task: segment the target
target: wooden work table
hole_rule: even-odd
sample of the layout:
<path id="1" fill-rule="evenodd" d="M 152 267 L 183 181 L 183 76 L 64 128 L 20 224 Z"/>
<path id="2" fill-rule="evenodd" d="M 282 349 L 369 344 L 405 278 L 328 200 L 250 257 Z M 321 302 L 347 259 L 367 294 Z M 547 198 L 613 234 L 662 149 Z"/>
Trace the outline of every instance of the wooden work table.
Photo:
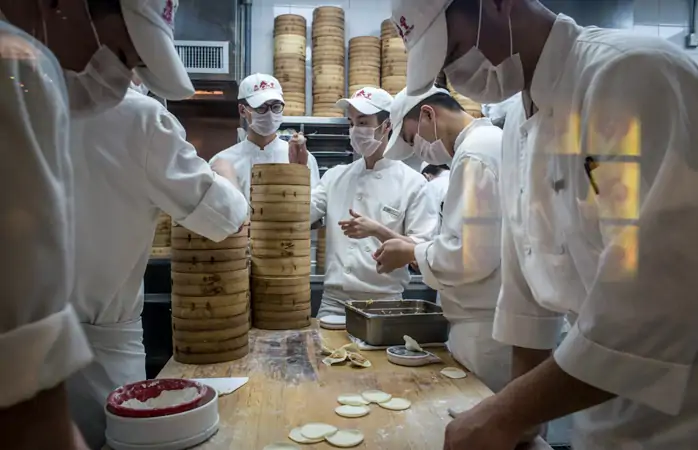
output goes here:
<path id="1" fill-rule="evenodd" d="M 363 369 L 341 366 L 328 367 L 321 362 L 321 335 L 328 347 L 337 348 L 350 342 L 345 332 L 320 330 L 315 323 L 309 329 L 294 331 L 273 331 L 253 330 L 250 334 L 250 354 L 241 360 L 228 363 L 196 366 L 180 364 L 171 359 L 159 374 L 159 378 L 249 377 L 249 382 L 239 390 L 219 399 L 220 428 L 217 434 L 196 449 L 203 450 L 262 450 L 267 444 L 284 441 L 292 428 L 311 422 L 324 422 L 343 428 L 356 428 L 365 434 L 365 442 L 355 448 L 389 450 L 441 450 L 445 426 L 451 420 L 447 410 L 451 406 L 471 407 L 492 392 L 474 376 L 459 380 L 452 380 L 440 374 L 443 364 L 414 368 L 397 366 L 388 362 L 384 351 L 363 351 L 364 355 L 372 362 L 372 367 Z M 370 415 L 357 419 L 346 419 L 334 414 L 338 395 L 364 392 L 374 388 L 412 401 L 411 409 L 401 412 L 388 411 L 373 404 Z M 457 366 L 446 350 L 435 350 L 448 366 Z M 309 449 L 329 449 L 333 447 L 326 443 L 302 446 Z M 541 441 L 535 450 L 550 449 Z"/>

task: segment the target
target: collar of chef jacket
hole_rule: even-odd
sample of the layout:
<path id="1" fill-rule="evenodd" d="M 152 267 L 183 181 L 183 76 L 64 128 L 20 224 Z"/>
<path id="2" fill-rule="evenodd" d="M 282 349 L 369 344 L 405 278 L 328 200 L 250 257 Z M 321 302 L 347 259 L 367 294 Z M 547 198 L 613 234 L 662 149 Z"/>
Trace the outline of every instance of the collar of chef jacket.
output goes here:
<path id="1" fill-rule="evenodd" d="M 366 166 L 365 160 L 363 157 L 360 161 L 360 167 L 365 171 L 379 171 L 387 169 L 391 167 L 396 163 L 402 163 L 399 161 L 391 160 L 386 158 L 382 158 L 382 159 L 376 162 L 373 169 L 368 169 Z"/>
<path id="2" fill-rule="evenodd" d="M 263 148 L 263 149 L 248 139 L 246 139 L 241 143 L 244 145 L 244 149 L 247 150 L 265 153 L 277 151 L 288 147 L 288 143 L 277 136 L 277 137 Z"/>

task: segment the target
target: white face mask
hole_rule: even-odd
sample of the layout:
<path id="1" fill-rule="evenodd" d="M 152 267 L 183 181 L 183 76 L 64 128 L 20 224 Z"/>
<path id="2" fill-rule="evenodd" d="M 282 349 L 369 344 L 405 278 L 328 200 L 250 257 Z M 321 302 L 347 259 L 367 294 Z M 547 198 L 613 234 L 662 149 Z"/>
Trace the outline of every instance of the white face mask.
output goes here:
<path id="1" fill-rule="evenodd" d="M 283 121 L 283 113 L 274 113 L 270 110 L 263 114 L 259 114 L 253 110 L 248 109 L 251 115 L 251 121 L 248 126 L 255 132 L 261 136 L 270 136 L 277 132 Z"/>
<path id="2" fill-rule="evenodd" d="M 381 136 L 381 140 L 375 139 L 375 132 L 383 126 L 382 124 L 375 128 L 359 126 L 353 126 L 350 130 L 350 139 L 351 145 L 355 152 L 365 158 L 369 157 L 375 153 L 381 145 L 384 135 Z"/>
<path id="3" fill-rule="evenodd" d="M 148 95 L 149 91 L 149 90 L 146 85 L 142 83 L 138 85 L 131 81 L 130 88 L 133 90 L 143 95 Z"/>
<path id="4" fill-rule="evenodd" d="M 95 115 L 117 106 L 124 98 L 131 82 L 132 73 L 107 46 L 101 46 L 98 51 L 94 54 L 82 72 L 77 72 L 66 70 L 64 73 L 68 90 L 71 114 L 77 116 Z"/>
<path id="5" fill-rule="evenodd" d="M 509 21 L 510 56 L 497 66 L 493 65 L 479 49 L 480 36 L 482 20 L 482 0 L 481 1 L 476 45 L 454 62 L 444 68 L 444 72 L 455 90 L 465 96 L 477 102 L 484 103 L 498 103 L 503 101 L 523 90 L 525 85 L 522 65 L 519 54 L 513 54 L 513 42 L 510 17 Z"/>
<path id="6" fill-rule="evenodd" d="M 420 113 L 419 122 L 417 133 L 414 138 L 414 144 L 413 146 L 415 154 L 418 157 L 428 164 L 436 165 L 449 164 L 452 162 L 452 156 L 448 153 L 442 140 L 437 138 L 436 123 L 434 121 L 434 135 L 436 139 L 434 142 L 429 142 L 419 134 L 419 128 L 421 125 L 421 121 L 422 113 Z"/>

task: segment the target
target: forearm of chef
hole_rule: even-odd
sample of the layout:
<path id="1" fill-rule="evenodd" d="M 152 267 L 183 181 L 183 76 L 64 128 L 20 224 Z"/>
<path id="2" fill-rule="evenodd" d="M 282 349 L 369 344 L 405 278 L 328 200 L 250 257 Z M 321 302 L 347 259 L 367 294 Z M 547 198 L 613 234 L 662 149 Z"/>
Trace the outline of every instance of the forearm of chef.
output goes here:
<path id="1" fill-rule="evenodd" d="M 399 239 L 409 243 L 414 244 L 415 242 L 410 237 L 402 235 L 390 229 L 382 224 L 378 224 L 377 229 L 373 237 L 377 239 L 382 243 L 388 240 L 393 239 Z"/>
<path id="2" fill-rule="evenodd" d="M 224 178 L 214 174 L 213 182 L 197 206 L 185 218 L 176 221 L 183 226 L 214 241 L 219 242 L 237 231 L 247 218 L 248 214 L 248 204 L 243 194 Z"/>

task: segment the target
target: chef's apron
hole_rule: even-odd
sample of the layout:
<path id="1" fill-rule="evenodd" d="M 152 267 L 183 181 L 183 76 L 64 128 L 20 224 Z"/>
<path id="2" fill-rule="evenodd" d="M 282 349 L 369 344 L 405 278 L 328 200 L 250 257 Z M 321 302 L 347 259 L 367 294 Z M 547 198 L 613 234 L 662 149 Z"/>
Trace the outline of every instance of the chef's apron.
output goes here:
<path id="1" fill-rule="evenodd" d="M 488 387 L 496 393 L 500 390 L 510 381 L 511 373 L 511 346 L 505 345 L 496 341 L 492 338 L 493 319 L 489 318 L 472 319 L 450 321 L 448 348 L 454 359 L 476 375 Z"/>
<path id="2" fill-rule="evenodd" d="M 145 350 L 143 344 L 143 334 L 141 318 L 132 321 L 102 325 L 82 324 L 85 333 L 91 345 L 95 358 L 90 365 L 70 378 L 67 383 L 70 402 L 70 411 L 73 419 L 78 426 L 90 448 L 100 450 L 105 443 L 106 418 L 104 408 L 108 394 L 120 386 L 145 379 Z"/>
<path id="3" fill-rule="evenodd" d="M 372 300 L 402 300 L 402 294 L 385 294 L 347 291 L 329 288 L 323 290 L 322 302 L 317 317 L 318 319 L 330 315 L 336 315 L 345 316 L 345 303 L 350 300 L 357 300 L 361 301 Z"/>

